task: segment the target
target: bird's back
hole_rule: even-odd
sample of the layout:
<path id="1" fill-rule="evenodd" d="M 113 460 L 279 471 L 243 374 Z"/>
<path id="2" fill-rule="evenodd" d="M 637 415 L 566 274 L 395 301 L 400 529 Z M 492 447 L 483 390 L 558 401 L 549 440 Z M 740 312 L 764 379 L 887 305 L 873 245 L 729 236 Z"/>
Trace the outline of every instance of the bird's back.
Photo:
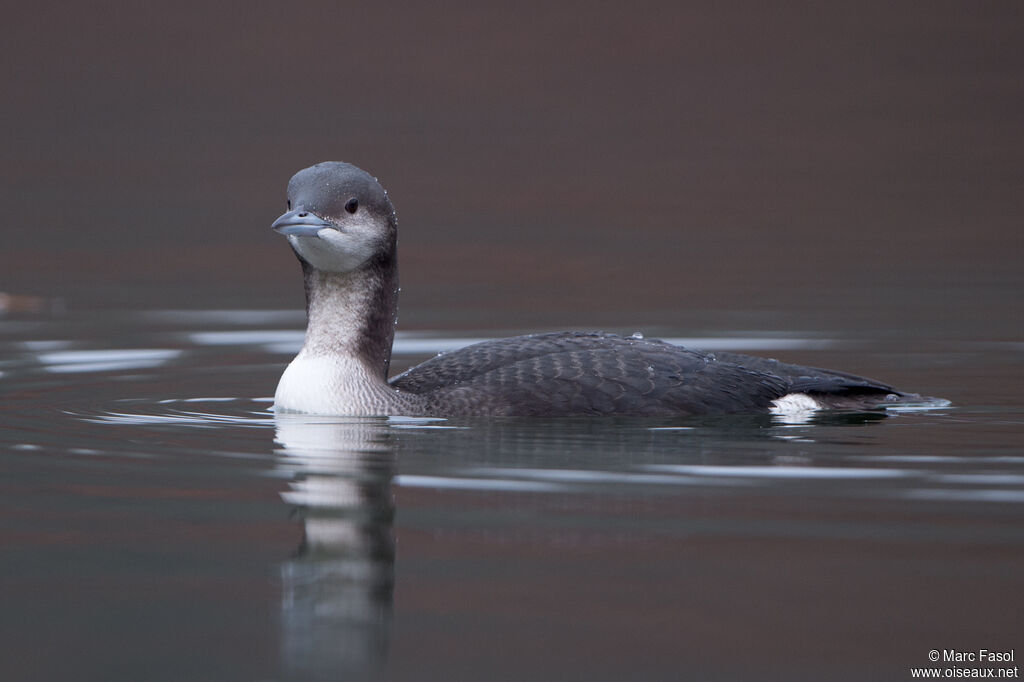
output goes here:
<path id="1" fill-rule="evenodd" d="M 651 415 L 696 415 L 767 410 L 773 400 L 789 392 L 790 381 L 772 373 L 717 359 L 711 354 L 693 351 L 655 340 L 595 333 L 567 332 L 514 337 L 481 343 L 435 357 L 390 380 L 394 389 L 424 397 L 429 412 L 442 415 L 482 415 L 557 416 L 614 414 Z"/>

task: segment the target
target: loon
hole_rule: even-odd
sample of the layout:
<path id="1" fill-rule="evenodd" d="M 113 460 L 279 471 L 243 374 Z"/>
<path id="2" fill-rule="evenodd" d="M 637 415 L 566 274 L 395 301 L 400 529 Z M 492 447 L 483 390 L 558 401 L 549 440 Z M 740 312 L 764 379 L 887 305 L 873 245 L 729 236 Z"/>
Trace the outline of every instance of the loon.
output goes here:
<path id="1" fill-rule="evenodd" d="M 921 399 L 919 395 L 900 392 L 888 384 L 842 372 L 787 364 L 771 359 L 721 352 L 711 353 L 692 350 L 657 340 L 600 333 L 569 332 L 545 333 L 480 342 L 436 357 L 388 380 L 398 300 L 397 215 L 385 190 L 373 176 L 358 167 L 342 162 L 323 162 L 297 172 L 286 189 L 288 210 L 271 225 L 273 230 L 285 236 L 302 266 L 308 320 L 304 346 L 282 375 L 275 396 L 274 411 L 357 416 L 581 416 L 590 415 L 693 416 L 834 408 L 872 408 Z"/>

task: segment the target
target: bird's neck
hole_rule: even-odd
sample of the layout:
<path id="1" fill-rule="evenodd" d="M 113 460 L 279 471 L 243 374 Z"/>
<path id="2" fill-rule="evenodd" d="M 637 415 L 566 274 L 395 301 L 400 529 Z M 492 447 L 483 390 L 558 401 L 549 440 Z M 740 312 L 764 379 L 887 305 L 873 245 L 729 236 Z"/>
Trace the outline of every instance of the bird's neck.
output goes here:
<path id="1" fill-rule="evenodd" d="M 310 357 L 333 356 L 354 360 L 364 367 L 370 377 L 386 381 L 389 367 L 397 313 L 398 279 L 396 259 L 392 256 L 373 260 L 356 270 L 344 273 L 323 272 L 302 261 L 307 304 L 307 333 L 302 353 Z"/>

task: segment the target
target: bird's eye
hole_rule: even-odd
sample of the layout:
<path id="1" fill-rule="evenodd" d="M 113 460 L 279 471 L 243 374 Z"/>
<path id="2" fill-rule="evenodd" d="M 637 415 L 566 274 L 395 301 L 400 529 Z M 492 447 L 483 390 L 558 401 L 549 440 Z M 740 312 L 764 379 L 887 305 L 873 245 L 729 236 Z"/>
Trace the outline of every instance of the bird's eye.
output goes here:
<path id="1" fill-rule="evenodd" d="M 287 208 L 290 212 L 291 208 L 291 204 L 290 200 L 287 200 Z"/>
<path id="2" fill-rule="evenodd" d="M 358 200 L 355 198 L 350 198 L 346 203 L 344 207 L 348 213 L 353 214 L 357 211 L 358 207 Z"/>

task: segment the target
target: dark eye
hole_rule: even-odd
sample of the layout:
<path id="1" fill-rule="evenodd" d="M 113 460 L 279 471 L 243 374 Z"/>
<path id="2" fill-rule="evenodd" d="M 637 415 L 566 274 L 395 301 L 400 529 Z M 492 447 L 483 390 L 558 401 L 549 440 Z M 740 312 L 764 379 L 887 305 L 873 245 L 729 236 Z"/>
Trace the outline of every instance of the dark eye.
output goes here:
<path id="1" fill-rule="evenodd" d="M 291 210 L 291 204 L 290 200 L 287 200 L 287 209 L 290 210 Z"/>
<path id="2" fill-rule="evenodd" d="M 348 213 L 353 214 L 357 211 L 359 205 L 357 198 L 350 198 L 346 203 L 344 207 Z"/>

